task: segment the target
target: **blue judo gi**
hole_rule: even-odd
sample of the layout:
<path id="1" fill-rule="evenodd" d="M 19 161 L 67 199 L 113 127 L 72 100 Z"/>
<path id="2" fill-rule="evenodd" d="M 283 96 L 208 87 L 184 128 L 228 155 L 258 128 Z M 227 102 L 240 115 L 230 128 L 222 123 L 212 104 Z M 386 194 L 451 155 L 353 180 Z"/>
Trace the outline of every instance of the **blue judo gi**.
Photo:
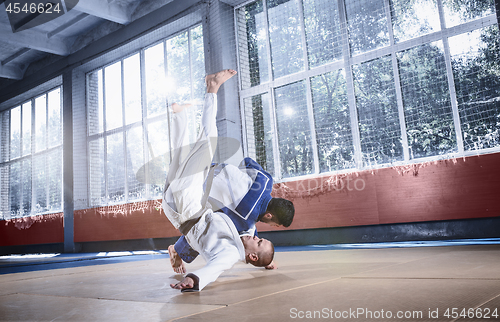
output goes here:
<path id="1" fill-rule="evenodd" d="M 271 194 L 273 183 L 272 176 L 267 172 L 254 160 L 250 158 L 245 158 L 242 162 L 239 167 L 225 164 L 217 164 L 212 187 L 209 197 L 209 201 L 214 211 L 222 211 L 231 219 L 240 235 L 249 234 L 256 235 L 255 223 L 260 220 L 265 213 L 269 203 L 272 198 Z M 198 256 L 198 252 L 192 249 L 184 236 L 181 236 L 174 245 L 175 250 L 185 263 L 190 263 Z M 241 180 L 242 177 L 232 176 L 233 171 L 242 171 L 237 175 L 242 175 L 245 180 Z"/>

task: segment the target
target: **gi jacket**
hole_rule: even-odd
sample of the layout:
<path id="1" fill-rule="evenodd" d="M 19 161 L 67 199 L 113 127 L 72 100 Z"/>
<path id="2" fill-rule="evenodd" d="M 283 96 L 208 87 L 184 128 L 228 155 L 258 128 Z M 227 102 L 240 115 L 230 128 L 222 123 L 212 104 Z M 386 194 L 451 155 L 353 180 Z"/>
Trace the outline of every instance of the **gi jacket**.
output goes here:
<path id="1" fill-rule="evenodd" d="M 192 291 L 200 291 L 208 284 L 216 280 L 221 273 L 230 268 L 238 261 L 245 261 L 245 252 L 243 244 L 233 222 L 224 213 L 208 210 L 202 215 L 200 219 L 185 236 L 186 239 L 193 249 L 200 253 L 207 263 L 204 267 L 186 275 L 192 278 L 195 274 L 195 282 L 197 279 L 198 285 Z"/>
<path id="2" fill-rule="evenodd" d="M 209 200 L 214 211 L 221 211 L 228 215 L 240 233 L 244 232 L 253 231 L 250 235 L 254 235 L 255 228 L 255 224 L 265 212 L 271 199 L 271 193 L 273 185 L 273 180 L 270 174 L 265 171 L 257 162 L 250 158 L 245 158 L 242 162 L 239 167 L 222 164 L 217 165 L 215 175 L 210 193 Z"/>

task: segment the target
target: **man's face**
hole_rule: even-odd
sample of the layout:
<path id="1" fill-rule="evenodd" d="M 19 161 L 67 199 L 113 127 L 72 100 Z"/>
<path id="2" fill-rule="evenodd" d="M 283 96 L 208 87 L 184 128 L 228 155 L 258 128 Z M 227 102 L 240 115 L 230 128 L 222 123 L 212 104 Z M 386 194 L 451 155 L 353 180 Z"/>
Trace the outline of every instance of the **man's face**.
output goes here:
<path id="1" fill-rule="evenodd" d="M 261 221 L 274 227 L 279 227 L 283 226 L 281 224 L 277 222 L 277 220 L 274 216 L 266 214 L 266 215 L 263 216 L 260 221 Z"/>
<path id="2" fill-rule="evenodd" d="M 241 239 L 244 245 L 246 252 L 253 253 L 257 253 L 261 251 L 262 251 L 266 252 L 271 250 L 272 246 L 271 242 L 268 240 L 254 236 L 253 237 L 249 236 L 242 236 Z"/>

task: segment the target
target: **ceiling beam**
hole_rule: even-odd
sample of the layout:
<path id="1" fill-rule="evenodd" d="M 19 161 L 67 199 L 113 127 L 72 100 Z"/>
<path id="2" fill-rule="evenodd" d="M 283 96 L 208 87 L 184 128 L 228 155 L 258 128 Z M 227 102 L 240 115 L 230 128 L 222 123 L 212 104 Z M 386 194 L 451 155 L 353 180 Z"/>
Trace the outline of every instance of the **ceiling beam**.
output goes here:
<path id="1" fill-rule="evenodd" d="M 127 24 L 131 22 L 131 14 L 128 12 L 127 7 L 125 7 L 115 3 L 108 3 L 107 1 L 99 0 L 80 0 L 76 6 L 72 9 L 84 13 L 121 24 Z"/>
<path id="2" fill-rule="evenodd" d="M 18 58 L 22 56 L 31 51 L 31 49 L 27 48 L 22 48 L 22 49 L 18 51 L 10 56 L 6 58 L 0 62 L 0 65 L 5 65 Z"/>
<path id="3" fill-rule="evenodd" d="M 13 33 L 11 27 L 7 24 L 0 24 L 1 41 L 14 45 L 22 47 L 34 49 L 40 51 L 54 54 L 64 56 L 68 55 L 70 52 L 68 47 L 65 42 L 55 38 L 49 39 L 46 34 L 35 31 L 31 29 L 24 30 L 19 32 Z"/>
<path id="4" fill-rule="evenodd" d="M 47 37 L 50 38 L 68 28 L 72 26 L 80 21 L 85 19 L 86 18 L 90 16 L 84 13 L 81 13 L 69 21 L 61 25 L 47 34 Z"/>
<path id="5" fill-rule="evenodd" d="M 20 68 L 12 64 L 8 64 L 10 65 L 0 65 L 0 77 L 6 78 L 19 80 L 23 78 L 24 72 L 25 71 Z"/>

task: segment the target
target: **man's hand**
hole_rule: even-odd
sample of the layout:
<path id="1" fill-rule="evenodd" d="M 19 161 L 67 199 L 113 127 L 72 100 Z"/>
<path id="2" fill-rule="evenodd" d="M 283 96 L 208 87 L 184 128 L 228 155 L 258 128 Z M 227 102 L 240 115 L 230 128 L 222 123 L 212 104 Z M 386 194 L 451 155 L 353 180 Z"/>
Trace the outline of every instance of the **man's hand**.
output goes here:
<path id="1" fill-rule="evenodd" d="M 269 265 L 265 266 L 265 269 L 269 269 L 269 270 L 273 269 L 277 269 L 278 267 L 277 265 L 273 260 Z"/>
<path id="2" fill-rule="evenodd" d="M 178 289 L 180 290 L 193 288 L 195 283 L 193 279 L 189 277 L 185 277 L 182 281 L 175 284 L 170 284 L 171 288 Z"/>

